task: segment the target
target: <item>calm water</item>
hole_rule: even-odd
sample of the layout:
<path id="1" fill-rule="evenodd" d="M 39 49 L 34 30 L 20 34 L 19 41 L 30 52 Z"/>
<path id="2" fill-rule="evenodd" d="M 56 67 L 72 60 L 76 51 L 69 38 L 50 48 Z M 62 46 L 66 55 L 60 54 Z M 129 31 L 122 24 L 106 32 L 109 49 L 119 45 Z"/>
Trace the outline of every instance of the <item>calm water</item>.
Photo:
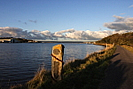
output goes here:
<path id="1" fill-rule="evenodd" d="M 33 77 L 38 69 L 40 65 L 45 64 L 45 68 L 48 70 L 50 70 L 51 66 L 51 55 L 50 57 L 52 46 L 57 45 L 57 43 L 19 43 L 13 44 L 7 43 L 1 43 L 0 46 L 0 86 L 5 86 L 3 85 L 9 86 L 13 84 L 18 84 L 22 83 L 22 84 L 28 81 L 33 78 Z M 65 45 L 64 61 L 70 59 L 70 60 L 75 59 L 83 59 L 86 55 L 87 53 L 91 54 L 90 53 L 100 50 L 104 48 L 103 46 L 90 45 L 86 44 L 68 43 L 63 43 L 64 47 Z"/>

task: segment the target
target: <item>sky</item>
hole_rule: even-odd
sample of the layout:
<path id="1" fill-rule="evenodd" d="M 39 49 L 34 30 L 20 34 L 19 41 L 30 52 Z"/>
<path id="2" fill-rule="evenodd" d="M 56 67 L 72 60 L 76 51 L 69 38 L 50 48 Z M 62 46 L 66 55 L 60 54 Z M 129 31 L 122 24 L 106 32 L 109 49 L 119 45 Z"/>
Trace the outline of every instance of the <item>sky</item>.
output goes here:
<path id="1" fill-rule="evenodd" d="M 133 1 L 131 0 L 0 0 L 0 12 L 1 10 L 0 17 L 0 36 L 12 36 L 9 31 L 13 31 L 9 29 L 19 29 L 19 31 L 15 30 L 18 37 L 18 32 L 20 33 L 22 32 L 24 36 L 24 33 L 28 34 L 27 38 L 28 37 L 35 35 L 42 34 L 38 36 L 43 36 L 42 39 L 45 36 L 60 37 L 60 38 L 64 36 L 66 37 L 73 38 L 69 36 L 72 36 L 82 34 L 86 36 L 85 34 L 87 34 L 87 38 L 86 39 L 90 37 L 99 38 L 91 35 L 97 32 L 105 35 L 100 35 L 104 37 L 111 34 L 116 33 L 115 31 L 132 30 L 133 30 L 131 26 L 133 22 Z M 126 32 L 128 31 L 123 31 Z M 103 34 L 106 33 L 108 34 Z"/>

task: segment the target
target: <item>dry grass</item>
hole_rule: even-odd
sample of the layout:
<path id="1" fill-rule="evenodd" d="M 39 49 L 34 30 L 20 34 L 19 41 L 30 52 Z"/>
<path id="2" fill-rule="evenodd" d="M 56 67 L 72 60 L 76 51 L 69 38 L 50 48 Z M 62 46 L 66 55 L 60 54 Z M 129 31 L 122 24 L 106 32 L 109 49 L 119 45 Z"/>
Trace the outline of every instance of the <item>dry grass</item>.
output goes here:
<path id="1" fill-rule="evenodd" d="M 122 47 L 128 50 L 133 53 L 133 47 L 132 46 L 122 45 Z"/>
<path id="2" fill-rule="evenodd" d="M 51 77 L 50 76 L 49 72 L 45 70 L 46 69 L 42 66 L 41 66 L 36 73 L 34 77 L 34 78 L 29 81 L 24 85 L 18 84 L 20 85 L 11 86 L 10 89 L 42 89 L 43 85 L 47 82 L 48 82 Z"/>
<path id="3" fill-rule="evenodd" d="M 9 89 L 24 89 L 24 86 L 20 84 L 17 85 L 9 87 L 11 88 Z M 2 89 L 1 87 L 0 89 Z"/>
<path id="4" fill-rule="evenodd" d="M 39 68 L 39 69 L 35 75 L 33 79 L 28 82 L 27 81 L 27 85 L 28 89 L 37 89 L 43 85 L 41 84 L 43 84 L 47 81 L 48 77 L 45 76 L 47 72 L 46 71 L 44 68 L 45 67 L 43 67 Z"/>

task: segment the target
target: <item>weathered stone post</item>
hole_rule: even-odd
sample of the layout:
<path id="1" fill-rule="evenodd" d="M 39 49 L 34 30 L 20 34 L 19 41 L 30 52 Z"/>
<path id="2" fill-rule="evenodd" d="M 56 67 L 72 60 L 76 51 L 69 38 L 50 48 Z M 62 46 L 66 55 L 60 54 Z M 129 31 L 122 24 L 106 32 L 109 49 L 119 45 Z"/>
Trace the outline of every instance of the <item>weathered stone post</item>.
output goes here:
<path id="1" fill-rule="evenodd" d="M 52 78 L 56 81 L 58 81 L 62 79 L 62 75 L 63 65 L 63 61 L 64 49 L 64 45 L 60 44 L 58 45 L 53 46 L 52 51 L 52 55 L 51 53 L 52 59 L 52 64 L 51 68 Z"/>

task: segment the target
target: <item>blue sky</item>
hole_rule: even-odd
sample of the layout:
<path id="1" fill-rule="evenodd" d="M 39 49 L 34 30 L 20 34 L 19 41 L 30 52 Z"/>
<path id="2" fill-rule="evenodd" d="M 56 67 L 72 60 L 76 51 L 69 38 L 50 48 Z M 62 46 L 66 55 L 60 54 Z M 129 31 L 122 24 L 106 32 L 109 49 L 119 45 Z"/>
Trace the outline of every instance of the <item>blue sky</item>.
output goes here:
<path id="1" fill-rule="evenodd" d="M 0 27 L 14 27 L 21 28 L 28 31 L 35 30 L 43 31 L 48 30 L 51 32 L 55 32 L 59 31 L 73 28 L 76 30 L 84 30 L 99 31 L 100 27 L 101 29 L 102 30 L 110 30 L 102 25 L 105 23 L 114 21 L 114 19 L 113 15 L 125 17 L 133 17 L 133 7 L 129 7 L 132 5 L 133 5 L 133 1 L 131 0 L 0 0 L 0 12 L 1 10 L 0 17 Z"/>

